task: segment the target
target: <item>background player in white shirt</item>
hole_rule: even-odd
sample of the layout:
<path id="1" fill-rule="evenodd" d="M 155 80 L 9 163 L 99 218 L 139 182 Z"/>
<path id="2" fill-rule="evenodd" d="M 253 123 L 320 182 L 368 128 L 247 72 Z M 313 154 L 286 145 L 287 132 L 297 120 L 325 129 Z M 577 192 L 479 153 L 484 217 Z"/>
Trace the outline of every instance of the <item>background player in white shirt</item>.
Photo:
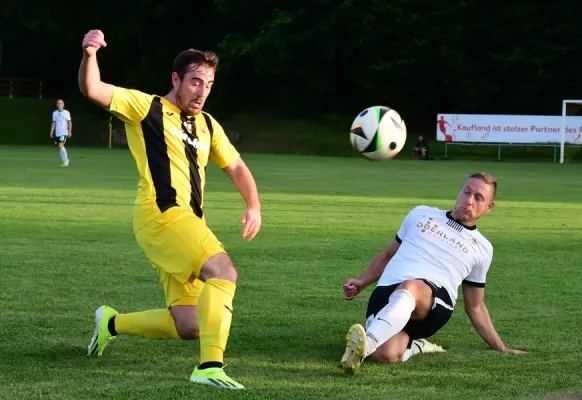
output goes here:
<path id="1" fill-rule="evenodd" d="M 60 165 L 65 167 L 69 165 L 69 161 L 67 151 L 65 147 L 66 140 L 72 136 L 72 124 L 70 112 L 64 109 L 64 101 L 61 99 L 57 99 L 57 110 L 54 111 L 52 115 L 52 122 L 50 130 L 50 137 L 54 139 L 54 144 L 58 146 L 62 164 Z"/>
<path id="2" fill-rule="evenodd" d="M 346 349 L 341 361 L 342 369 L 354 373 L 367 356 L 378 362 L 401 362 L 418 353 L 444 351 L 440 347 L 426 341 L 448 322 L 455 306 L 459 286 L 463 288 L 465 310 L 478 333 L 492 349 L 517 354 L 525 352 L 506 347 L 494 327 L 484 302 L 484 291 L 486 276 L 492 260 L 493 246 L 477 229 L 476 223 L 479 218 L 493 210 L 497 186 L 495 179 L 488 173 L 479 173 L 469 176 L 458 195 L 454 209 L 450 211 L 420 205 L 412 209 L 405 218 L 396 237 L 388 247 L 376 256 L 360 277 L 347 279 L 344 284 L 344 295 L 347 300 L 351 300 L 371 283 L 379 281 L 368 302 L 366 329 L 360 324 L 353 325 L 348 331 Z"/>

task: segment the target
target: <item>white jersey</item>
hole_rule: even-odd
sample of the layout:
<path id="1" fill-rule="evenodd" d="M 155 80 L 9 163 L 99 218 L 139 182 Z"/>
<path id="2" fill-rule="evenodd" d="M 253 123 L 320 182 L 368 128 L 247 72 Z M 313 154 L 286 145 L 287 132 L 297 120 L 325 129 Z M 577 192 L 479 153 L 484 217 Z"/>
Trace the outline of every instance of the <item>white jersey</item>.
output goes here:
<path id="1" fill-rule="evenodd" d="M 390 260 L 378 282 L 378 286 L 387 286 L 414 279 L 426 279 L 437 285 L 445 288 L 449 294 L 454 305 L 458 296 L 458 289 L 463 282 L 484 288 L 487 273 L 492 261 L 493 248 L 490 242 L 474 227 L 467 227 L 455 221 L 447 211 L 427 206 L 419 206 L 412 209 L 405 218 L 396 237 L 401 244 L 394 257 Z"/>
<path id="2" fill-rule="evenodd" d="M 69 135 L 68 134 L 68 122 L 71 118 L 69 111 L 65 110 L 61 111 L 55 110 L 52 115 L 52 119 L 55 124 L 55 137 L 65 136 Z"/>

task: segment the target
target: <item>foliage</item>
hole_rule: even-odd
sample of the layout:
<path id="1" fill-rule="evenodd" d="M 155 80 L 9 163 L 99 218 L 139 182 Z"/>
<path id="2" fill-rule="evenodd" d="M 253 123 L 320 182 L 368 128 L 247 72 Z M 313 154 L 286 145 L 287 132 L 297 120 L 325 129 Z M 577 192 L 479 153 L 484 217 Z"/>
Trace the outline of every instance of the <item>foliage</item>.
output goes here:
<path id="1" fill-rule="evenodd" d="M 433 128 L 434 115 L 439 112 L 557 114 L 562 98 L 579 96 L 582 73 L 577 60 L 582 51 L 577 25 L 582 3 L 571 0 L 540 4 L 512 3 L 500 8 L 479 0 L 436 0 L 429 3 L 418 0 L 356 0 L 254 1 L 252 6 L 239 0 L 217 0 L 213 2 L 192 2 L 174 0 L 163 3 L 141 0 L 138 4 L 106 0 L 89 13 L 82 10 L 84 4 L 56 1 L 32 7 L 13 1 L 2 7 L 0 17 L 4 30 L 5 52 L 3 71 L 5 75 L 35 75 L 47 80 L 49 90 L 60 93 L 76 92 L 76 77 L 82 36 L 88 29 L 99 28 L 105 32 L 109 47 L 100 54 L 104 79 L 154 92 L 167 91 L 171 61 L 177 52 L 187 47 L 215 49 L 222 58 L 219 79 L 210 105 L 224 109 L 264 110 L 289 116 L 316 117 L 328 112 L 353 114 L 372 104 L 383 104 L 397 108 L 408 121 L 411 129 Z"/>

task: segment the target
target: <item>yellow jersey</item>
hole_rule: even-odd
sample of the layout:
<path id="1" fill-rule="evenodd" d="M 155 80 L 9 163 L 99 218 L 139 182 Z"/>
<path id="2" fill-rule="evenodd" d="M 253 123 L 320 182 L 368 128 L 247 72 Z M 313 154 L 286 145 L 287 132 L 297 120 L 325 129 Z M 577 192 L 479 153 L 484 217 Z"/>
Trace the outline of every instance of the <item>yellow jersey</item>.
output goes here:
<path id="1" fill-rule="evenodd" d="M 203 197 L 205 182 L 205 172 L 209 159 L 222 169 L 238 159 L 239 154 L 229 140 L 220 124 L 207 113 L 202 112 L 194 117 L 185 115 L 179 108 L 162 97 L 148 94 L 139 91 L 114 86 L 112 99 L 109 111 L 125 123 L 128 145 L 136 163 L 139 175 L 138 189 L 134 211 L 134 232 L 146 223 L 172 207 L 178 207 L 189 210 L 203 220 Z"/>

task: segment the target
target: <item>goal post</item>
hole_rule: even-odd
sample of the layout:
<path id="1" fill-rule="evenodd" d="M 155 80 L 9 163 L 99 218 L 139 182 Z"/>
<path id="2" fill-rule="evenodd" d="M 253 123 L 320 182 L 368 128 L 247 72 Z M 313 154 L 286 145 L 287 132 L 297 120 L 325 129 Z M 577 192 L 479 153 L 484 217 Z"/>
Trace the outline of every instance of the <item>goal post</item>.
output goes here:
<path id="1" fill-rule="evenodd" d="M 582 100 L 563 100 L 562 105 L 561 137 L 560 144 L 560 164 L 562 164 L 566 161 L 566 148 L 567 144 L 582 144 Z"/>

